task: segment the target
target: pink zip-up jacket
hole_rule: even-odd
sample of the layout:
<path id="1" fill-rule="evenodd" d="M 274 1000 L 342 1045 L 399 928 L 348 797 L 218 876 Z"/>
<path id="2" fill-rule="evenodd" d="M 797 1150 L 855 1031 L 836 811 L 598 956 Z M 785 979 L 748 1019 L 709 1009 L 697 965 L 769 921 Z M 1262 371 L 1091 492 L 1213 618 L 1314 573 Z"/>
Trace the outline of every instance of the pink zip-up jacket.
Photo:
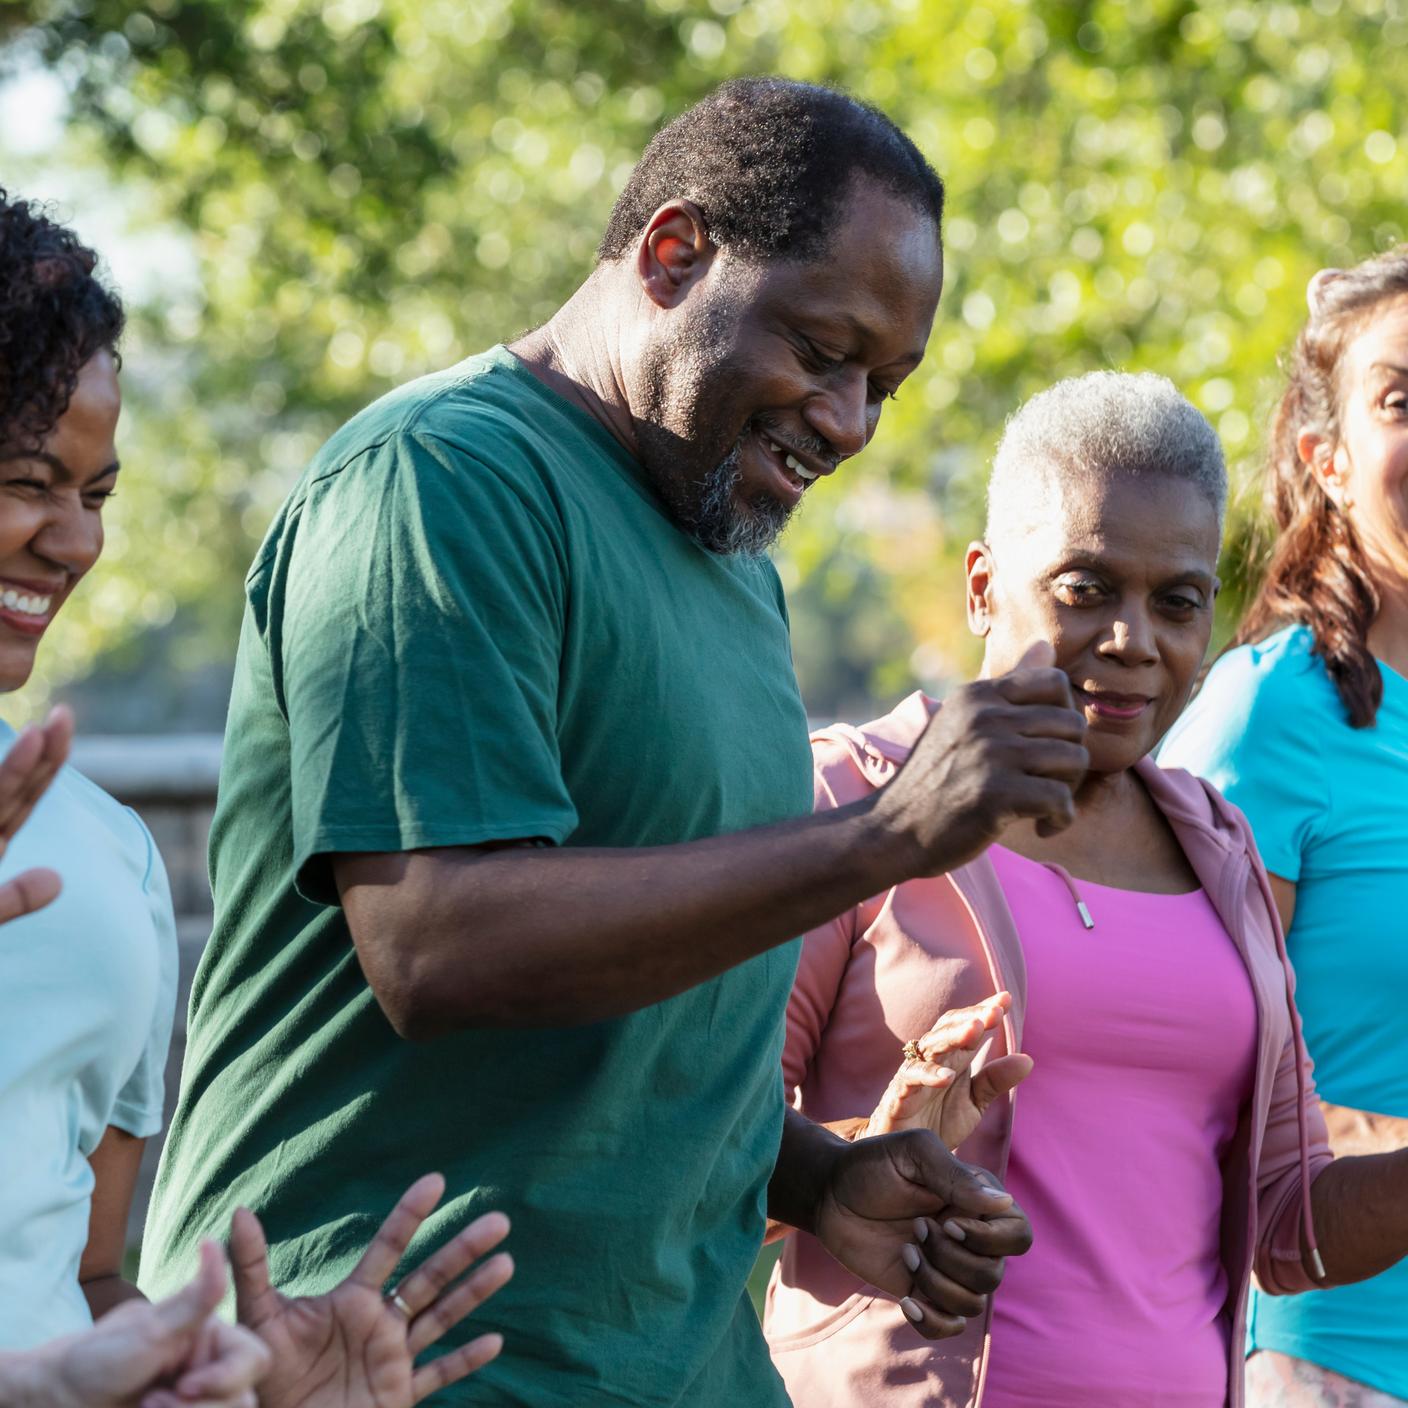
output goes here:
<path id="1" fill-rule="evenodd" d="M 926 1031 L 943 1012 L 1008 990 L 1014 1001 L 990 1055 L 1019 1050 L 1026 999 L 1025 964 L 1017 933 L 991 863 L 982 856 L 950 874 L 904 882 L 807 935 L 788 1014 L 783 1076 L 797 1106 L 812 1120 L 823 1122 L 870 1115 L 900 1062 L 903 1042 Z M 1229 1289 L 1229 1404 L 1241 1408 L 1245 1309 L 1251 1276 L 1272 1293 L 1305 1292 L 1317 1284 L 1302 1267 L 1302 1245 L 1318 1260 L 1310 1211 L 1310 1184 L 1332 1158 L 1293 1001 L 1293 979 L 1267 878 L 1245 817 L 1213 788 L 1181 770 L 1161 770 L 1147 757 L 1136 766 L 1243 958 L 1254 992 L 1259 1028 L 1252 1095 L 1225 1160 L 1221 1251 Z M 776 1364 L 799 1408 L 974 1408 L 981 1402 L 989 1341 L 987 1321 L 973 1321 L 961 1336 L 933 1343 L 920 1339 L 891 1297 L 849 1274 L 807 1234 L 791 1234 L 768 1290 L 765 1330 Z M 840 724 L 813 735 L 816 807 L 835 808 L 859 800 L 887 782 L 904 762 L 936 705 L 916 692 L 885 717 L 860 729 Z M 1002 1175 L 1006 1170 L 1017 1092 L 991 1106 L 958 1156 Z"/>

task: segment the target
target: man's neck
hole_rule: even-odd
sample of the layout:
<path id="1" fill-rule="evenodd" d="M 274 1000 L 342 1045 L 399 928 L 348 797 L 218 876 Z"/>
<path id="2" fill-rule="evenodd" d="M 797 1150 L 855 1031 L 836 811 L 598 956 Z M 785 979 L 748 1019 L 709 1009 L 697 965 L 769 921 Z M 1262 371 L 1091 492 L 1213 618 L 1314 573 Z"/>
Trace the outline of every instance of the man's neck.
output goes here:
<path id="1" fill-rule="evenodd" d="M 629 454 L 637 455 L 637 445 L 622 366 L 619 305 L 606 286 L 614 270 L 598 268 L 547 323 L 509 344 L 509 350 L 546 386 L 603 425 Z"/>

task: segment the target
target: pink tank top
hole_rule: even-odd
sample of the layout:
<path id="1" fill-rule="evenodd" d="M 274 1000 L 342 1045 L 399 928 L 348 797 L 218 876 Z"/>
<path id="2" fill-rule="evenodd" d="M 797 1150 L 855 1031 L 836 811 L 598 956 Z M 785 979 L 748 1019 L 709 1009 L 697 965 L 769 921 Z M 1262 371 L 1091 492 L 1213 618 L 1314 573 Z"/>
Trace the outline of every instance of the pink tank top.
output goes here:
<path id="1" fill-rule="evenodd" d="M 1028 1255 L 1008 1261 L 1004 1283 L 994 1297 L 986 1408 L 1222 1408 L 1227 1394 L 1227 1280 L 1218 1255 L 1223 1184 L 1219 1165 L 1251 1090 L 1257 1028 L 1254 996 L 1241 959 L 1204 891 L 1170 895 L 1124 891 L 1077 880 L 1073 884 L 1095 925 L 1087 930 L 1063 873 L 996 846 L 989 852 L 1021 938 L 1029 977 L 1023 1048 L 1035 1060 L 1034 1072 L 1017 1091 L 1007 1187 L 1031 1219 L 1036 1242 Z"/>

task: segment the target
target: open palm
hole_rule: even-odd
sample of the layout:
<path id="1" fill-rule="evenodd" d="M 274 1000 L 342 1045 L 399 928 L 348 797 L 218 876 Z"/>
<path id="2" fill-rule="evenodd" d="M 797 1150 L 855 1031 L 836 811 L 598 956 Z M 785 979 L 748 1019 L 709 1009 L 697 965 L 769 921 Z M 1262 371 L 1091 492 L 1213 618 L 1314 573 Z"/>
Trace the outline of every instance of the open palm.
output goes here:
<path id="1" fill-rule="evenodd" d="M 318 1296 L 287 1298 L 270 1285 L 265 1235 L 255 1215 L 239 1208 L 233 1221 L 230 1245 L 239 1321 L 258 1335 L 272 1354 L 272 1366 L 259 1388 L 260 1408 L 412 1408 L 430 1394 L 474 1372 L 500 1352 L 502 1338 L 491 1333 L 417 1368 L 415 1359 L 501 1287 L 512 1276 L 512 1260 L 501 1252 L 460 1281 L 461 1274 L 508 1235 L 508 1218 L 491 1212 L 473 1222 L 402 1281 L 396 1292 L 401 1306 L 382 1292 L 418 1228 L 441 1199 L 444 1180 L 434 1173 L 417 1181 L 398 1202 L 349 1276 L 331 1291 Z"/>
<path id="2" fill-rule="evenodd" d="M 991 1059 L 976 1075 L 972 1069 L 976 1056 L 1011 1004 L 1010 994 L 1003 992 L 981 1003 L 945 1012 L 930 1030 L 916 1041 L 919 1059 L 906 1059 L 900 1066 L 859 1137 L 864 1137 L 910 1129 L 927 1129 L 937 1134 L 948 1149 L 954 1149 L 972 1134 L 992 1100 L 1011 1091 L 1032 1069 L 1031 1058 L 1019 1052 Z"/>

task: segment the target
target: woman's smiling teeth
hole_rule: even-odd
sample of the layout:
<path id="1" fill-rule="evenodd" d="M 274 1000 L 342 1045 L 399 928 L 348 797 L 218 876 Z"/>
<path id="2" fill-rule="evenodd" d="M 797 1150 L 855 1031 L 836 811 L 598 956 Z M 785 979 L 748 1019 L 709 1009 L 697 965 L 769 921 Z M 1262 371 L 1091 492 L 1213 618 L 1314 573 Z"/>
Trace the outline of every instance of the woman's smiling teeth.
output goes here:
<path id="1" fill-rule="evenodd" d="M 818 472 L 809 469 L 805 466 L 792 454 L 771 440 L 763 437 L 765 446 L 782 460 L 786 467 L 805 481 L 809 482 L 818 477 Z"/>
<path id="2" fill-rule="evenodd" d="M 52 597 L 31 595 L 18 592 L 10 588 L 6 588 L 0 594 L 0 607 L 27 615 L 40 616 L 48 615 L 52 602 Z"/>

